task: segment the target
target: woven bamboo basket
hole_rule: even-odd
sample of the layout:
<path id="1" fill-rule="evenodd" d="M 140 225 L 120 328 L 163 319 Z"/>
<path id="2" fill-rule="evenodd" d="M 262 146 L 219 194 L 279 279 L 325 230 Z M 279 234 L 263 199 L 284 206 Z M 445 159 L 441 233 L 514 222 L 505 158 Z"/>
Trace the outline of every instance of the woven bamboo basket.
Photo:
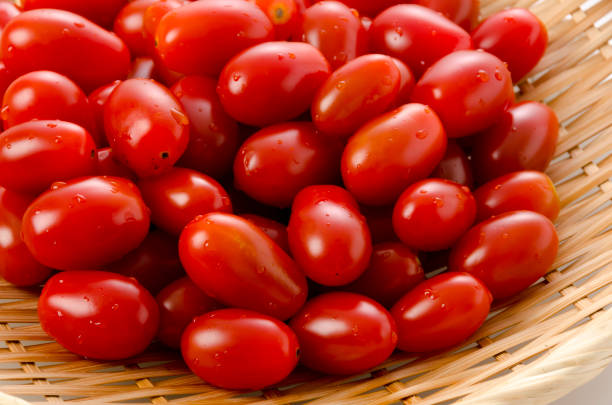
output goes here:
<path id="1" fill-rule="evenodd" d="M 549 28 L 550 42 L 548 52 L 529 80 L 520 85 L 519 99 L 544 101 L 554 108 L 563 124 L 555 159 L 548 172 L 557 185 L 563 208 L 557 223 L 561 244 L 554 268 L 538 283 L 511 301 L 498 304 L 482 329 L 465 344 L 443 354 L 417 359 L 398 353 L 383 365 L 367 374 L 350 378 L 326 377 L 298 370 L 282 386 L 256 393 L 244 393 L 221 390 L 207 385 L 188 371 L 178 355 L 155 345 L 139 357 L 121 362 L 99 362 L 86 360 L 66 351 L 44 333 L 37 322 L 36 310 L 38 289 L 23 290 L 0 281 L 0 392 L 0 404 L 79 402 L 84 404 L 149 403 L 246 404 L 277 405 L 294 403 L 353 405 L 415 404 L 508 405 L 547 404 L 592 379 L 612 361 L 612 275 L 612 80 L 605 81 L 612 73 L 612 21 L 601 20 L 612 11 L 612 0 L 602 0 L 586 9 L 583 0 L 482 0 L 482 11 L 485 16 L 509 6 L 531 8 Z"/>

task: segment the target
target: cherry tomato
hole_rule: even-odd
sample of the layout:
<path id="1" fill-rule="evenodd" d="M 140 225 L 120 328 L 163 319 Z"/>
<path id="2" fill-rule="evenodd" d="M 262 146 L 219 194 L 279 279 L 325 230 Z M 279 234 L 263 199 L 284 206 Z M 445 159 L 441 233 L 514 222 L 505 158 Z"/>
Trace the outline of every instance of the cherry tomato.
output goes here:
<path id="1" fill-rule="evenodd" d="M 36 0 L 19 0 L 22 10 L 28 10 L 45 8 L 66 10 L 80 15 L 90 20 L 103 27 L 107 28 L 111 27 L 116 16 L 128 0 Z"/>
<path id="2" fill-rule="evenodd" d="M 425 7 L 409 4 L 402 4 L 387 9 L 375 18 L 369 34 L 371 49 L 377 52 L 387 54 L 397 58 L 406 63 L 414 74 L 419 77 L 434 63 L 444 56 L 459 50 L 473 49 L 473 45 L 469 34 L 460 27 L 438 13 Z"/>
<path id="3" fill-rule="evenodd" d="M 156 302 L 149 292 L 134 280 L 121 275 L 99 271 L 73 271 L 56 274 L 48 281 L 42 291 L 38 304 L 38 313 L 42 328 L 62 346 L 72 352 L 88 358 L 103 360 L 114 360 L 125 359 L 139 354 L 144 351 L 156 334 L 159 323 L 159 312 Z"/>
<path id="4" fill-rule="evenodd" d="M 135 182 L 137 179 L 136 175 L 128 168 L 116 160 L 111 148 L 108 147 L 97 150 L 97 160 L 95 174 L 99 176 L 105 176 L 122 177 Z"/>
<path id="5" fill-rule="evenodd" d="M 346 63 L 367 52 L 368 48 L 368 37 L 359 17 L 347 6 L 337 1 L 322 1 L 308 8 L 305 13 L 300 36 L 302 40 L 311 44 L 321 51 L 330 64 L 333 71 Z"/>
<path id="6" fill-rule="evenodd" d="M 479 0 L 413 0 L 410 2 L 424 6 L 440 13 L 469 32 L 475 25 L 478 21 L 479 11 L 480 11 Z"/>
<path id="7" fill-rule="evenodd" d="M 373 243 L 377 243 L 393 241 L 398 241 L 398 239 L 394 232 L 392 220 L 393 206 L 388 206 L 374 207 L 361 205 L 361 212 L 366 218 L 371 234 Z"/>
<path id="8" fill-rule="evenodd" d="M 25 287 L 39 284 L 48 278 L 51 273 L 51 269 L 42 265 L 35 260 L 30 253 L 24 243 L 20 235 L 22 226 L 22 217 L 30 202 L 31 199 L 1 187 L 0 188 L 0 276 L 5 280 L 13 284 L 21 287 Z"/>
<path id="9" fill-rule="evenodd" d="M 476 217 L 476 202 L 468 188 L 447 180 L 439 179 L 427 179 L 416 183 L 406 189 L 396 203 L 393 216 L 394 229 L 400 240 L 408 246 L 422 251 L 437 251 L 449 248 L 472 226 Z"/>
<path id="10" fill-rule="evenodd" d="M 299 343 L 293 331 L 285 324 L 271 317 L 248 310 L 234 309 L 223 309 L 202 315 L 189 325 L 182 336 L 181 347 L 184 360 L 190 369 L 203 380 L 215 386 L 230 389 L 258 390 L 280 382 L 290 374 L 297 364 L 300 353 Z"/>
<path id="11" fill-rule="evenodd" d="M 341 164 L 341 170 L 345 185 L 360 203 L 377 206 L 393 204 L 406 187 L 415 182 L 428 176 L 444 156 L 447 142 L 443 126 L 437 116 L 429 107 L 418 104 L 407 104 L 369 122 L 350 138 L 343 153 Z"/>
<path id="12" fill-rule="evenodd" d="M 285 207 L 290 206 L 295 196 L 303 188 L 310 185 L 334 183 L 339 177 L 338 161 L 340 154 L 340 148 L 320 135 L 311 122 L 292 122 L 268 127 L 248 138 L 238 151 L 234 165 L 234 178 L 235 186 L 256 200 L 272 206 Z"/>
<path id="13" fill-rule="evenodd" d="M 113 30 L 125 43 L 133 56 L 144 56 L 151 55 L 154 51 L 154 37 L 148 35 L 144 28 L 144 15 L 149 6 L 155 4 L 158 0 L 134 0 L 126 4 L 121 10 L 114 21 Z"/>
<path id="14" fill-rule="evenodd" d="M 23 238 L 30 251 L 39 262 L 53 268 L 61 270 L 70 270 L 86 268 L 98 268 L 120 258 L 141 244 L 149 229 L 149 213 L 135 185 L 126 179 L 110 177 L 87 177 L 64 183 L 54 183 L 50 190 L 42 194 L 30 205 L 23 218 Z"/>
<path id="15" fill-rule="evenodd" d="M 196 171 L 184 168 L 173 168 L 159 176 L 139 180 L 138 185 L 146 204 L 151 210 L 151 221 L 158 227 L 173 235 L 179 235 L 187 224 L 197 216 L 213 212 L 223 212 L 232 213 L 232 207 L 230 199 L 227 193 L 220 184 L 210 177 Z"/>
<path id="16" fill-rule="evenodd" d="M 279 246 L 286 252 L 290 253 L 288 238 L 288 234 L 286 226 L 276 221 L 260 216 L 252 214 L 242 214 L 241 217 L 253 223 L 259 228 Z"/>
<path id="17" fill-rule="evenodd" d="M 393 242 L 386 242 L 374 246 L 371 260 L 369 266 L 363 274 L 354 282 L 345 287 L 346 290 L 365 295 L 375 300 L 386 307 L 390 307 L 398 301 L 403 295 L 425 279 L 423 269 L 415 252 L 401 243 Z"/>
<path id="18" fill-rule="evenodd" d="M 399 107 L 410 102 L 410 98 L 415 85 L 415 78 L 412 72 L 408 66 L 404 63 L 398 59 L 393 58 L 394 63 L 400 72 L 400 86 L 396 100 L 395 105 Z"/>
<path id="19" fill-rule="evenodd" d="M 1 114 L 5 129 L 27 121 L 36 120 L 51 120 L 56 119 L 75 123 L 86 129 L 90 134 L 96 131 L 93 112 L 89 105 L 87 97 L 79 87 L 67 77 L 51 71 L 37 71 L 23 75 L 12 82 L 4 94 Z"/>
<path id="20" fill-rule="evenodd" d="M 515 83 L 524 78 L 537 64 L 545 53 L 548 41 L 548 36 L 546 27 L 535 15 L 523 7 L 503 10 L 486 18 L 473 32 L 472 36 L 475 46 L 493 54 L 508 64 L 508 68 Z"/>
<path id="21" fill-rule="evenodd" d="M 10 1 L 2 1 L 0 4 L 0 35 L 4 28 L 8 23 L 11 19 L 20 14 L 21 11 Z"/>
<path id="22" fill-rule="evenodd" d="M 470 274 L 453 272 L 436 276 L 422 283 L 402 297 L 391 309 L 391 313 L 397 325 L 399 337 L 398 348 L 406 352 L 419 353 L 435 351 L 450 348 L 463 342 L 476 332 L 484 322 L 489 312 L 492 299 L 491 294 L 483 283 Z"/>
<path id="23" fill-rule="evenodd" d="M 430 67 L 417 83 L 412 96 L 413 101 L 429 105 L 440 117 L 449 137 L 454 138 L 470 135 L 487 128 L 496 123 L 502 116 L 507 107 L 514 103 L 514 93 L 510 73 L 502 61 L 492 55 L 482 51 L 467 51 L 454 52 L 444 57 Z"/>
<path id="24" fill-rule="evenodd" d="M 93 140 L 86 130 L 76 124 L 60 121 L 44 121 L 31 121 L 16 125 L 0 134 L 0 184 L 8 189 L 23 193 L 35 195 L 45 190 L 54 181 L 68 180 L 73 178 L 92 174 L 95 170 L 96 162 L 96 152 Z"/>
<path id="25" fill-rule="evenodd" d="M 302 21 L 302 13 L 295 0 L 248 0 L 252 3 L 254 3 L 264 11 L 274 26 L 275 32 L 275 39 L 281 41 L 291 39 L 289 38 L 299 36 L 300 25 Z"/>
<path id="26" fill-rule="evenodd" d="M 259 228 L 248 220 L 233 215 L 222 213 L 212 213 L 197 218 L 186 226 L 180 238 L 179 245 L 180 258 L 189 276 L 206 293 L 214 299 L 229 306 L 251 309 L 285 320 L 294 315 L 305 302 L 307 294 L 307 284 L 304 275 L 291 258 Z"/>
<path id="27" fill-rule="evenodd" d="M 514 295 L 527 288 L 545 274 L 553 264 L 558 248 L 558 237 L 554 226 L 550 220 L 542 215 L 531 211 L 515 211 L 505 213 L 480 223 L 468 231 L 452 249 L 449 264 L 450 271 L 466 271 L 484 282 L 496 299 L 503 299 Z"/>
<path id="28" fill-rule="evenodd" d="M 180 103 L 168 89 L 154 81 L 142 79 L 129 79 L 119 84 L 111 94 L 104 108 L 105 127 L 108 140 L 118 160 L 134 171 L 139 177 L 145 177 L 162 173 L 174 165 L 185 151 L 189 140 L 189 122 L 186 113 Z"/>
<path id="29" fill-rule="evenodd" d="M 472 188 L 474 184 L 473 172 L 470 161 L 461 147 L 453 140 L 449 140 L 445 155 L 432 173 L 432 177 L 441 178 Z"/>
<path id="30" fill-rule="evenodd" d="M 184 0 L 157 0 L 146 8 L 143 15 L 143 27 L 146 37 L 151 38 L 155 38 L 156 31 L 160 21 L 167 13 L 188 3 Z"/>
<path id="31" fill-rule="evenodd" d="M 217 81 L 211 78 L 199 76 L 189 76 L 181 79 L 170 89 L 184 107 L 190 122 L 190 137 L 187 149 L 179 161 L 178 165 L 197 170 L 216 178 L 222 177 L 231 169 L 235 154 L 239 146 L 238 129 L 237 123 L 224 111 L 216 91 Z"/>
<path id="32" fill-rule="evenodd" d="M 154 77 L 155 71 L 155 64 L 153 59 L 149 57 L 138 57 L 133 60 L 132 67 L 128 75 L 129 79 L 135 78 L 146 79 L 150 79 Z"/>
<path id="33" fill-rule="evenodd" d="M 475 170 L 482 182 L 516 171 L 525 170 L 532 170 L 543 171 L 547 168 L 555 153 L 558 136 L 559 126 L 558 118 L 553 110 L 542 103 L 527 101 L 515 105 L 509 108 L 498 123 L 477 137 L 473 151 L 473 159 Z"/>
<path id="34" fill-rule="evenodd" d="M 360 214 L 358 204 L 347 191 L 337 186 L 311 186 L 303 189 L 294 200 L 288 229 L 290 249 L 296 261 L 307 276 L 315 282 L 328 286 L 338 286 L 347 284 L 357 279 L 367 269 L 372 251 L 371 236 L 365 218 Z"/>
<path id="35" fill-rule="evenodd" d="M 217 90 L 223 105 L 228 114 L 240 122 L 253 126 L 262 127 L 296 118 L 308 110 L 317 90 L 329 76 L 330 68 L 326 59 L 314 46 L 305 43 L 269 42 L 252 47 L 236 56 L 226 65 L 221 74 Z"/>
<path id="36" fill-rule="evenodd" d="M 39 70 L 51 70 L 71 78 L 86 92 L 126 76 L 130 68 L 130 55 L 127 47 L 118 37 L 80 16 L 67 11 L 51 9 L 41 9 L 24 12 L 12 19 L 3 31 L 0 46 L 3 61 L 9 69 L 18 74 Z"/>
<path id="37" fill-rule="evenodd" d="M 163 343 L 172 348 L 179 349 L 181 345 L 181 336 L 184 330 L 194 318 L 204 314 L 221 308 L 221 305 L 208 296 L 193 283 L 189 277 L 184 277 L 171 283 L 157 294 L 156 299 L 160 309 L 160 327 L 157 336 Z"/>
<path id="38" fill-rule="evenodd" d="M 371 54 L 359 57 L 343 66 L 334 72 L 318 91 L 312 103 L 311 110 L 312 118 L 317 128 L 326 134 L 344 138 L 350 136 L 365 123 L 378 116 L 392 107 L 399 93 L 402 78 L 400 72 L 392 58 L 383 55 Z"/>
<path id="39" fill-rule="evenodd" d="M 391 354 L 395 348 L 397 340 L 396 325 L 388 311 L 377 302 L 365 296 L 344 292 L 333 292 L 316 297 L 307 302 L 300 312 L 291 320 L 290 325 L 296 334 L 301 345 L 302 352 L 301 361 L 306 367 L 328 374 L 343 375 L 360 374 L 384 362 Z"/>
<path id="40" fill-rule="evenodd" d="M 161 20 L 158 26 L 155 39 L 156 49 L 164 63 L 170 69 L 185 74 L 198 74 L 217 75 L 231 58 L 241 51 L 262 42 L 271 41 L 274 37 L 274 27 L 264 12 L 254 4 L 241 0 L 209 0 L 194 2 L 168 12 Z"/>
<path id="41" fill-rule="evenodd" d="M 108 142 L 104 130 L 104 107 L 112 91 L 122 82 L 118 80 L 101 87 L 92 92 L 88 97 L 89 105 L 93 112 L 96 124 L 97 131 L 92 134 L 97 147 L 102 148 L 108 146 Z"/>

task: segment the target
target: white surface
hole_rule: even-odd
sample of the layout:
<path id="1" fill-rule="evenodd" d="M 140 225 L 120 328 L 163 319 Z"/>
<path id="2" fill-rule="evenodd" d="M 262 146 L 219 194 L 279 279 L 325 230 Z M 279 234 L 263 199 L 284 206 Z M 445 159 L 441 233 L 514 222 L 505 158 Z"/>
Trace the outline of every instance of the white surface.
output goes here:
<path id="1" fill-rule="evenodd" d="M 550 405 L 608 405 L 612 404 L 612 367 L 610 367 L 601 374 L 601 375 L 591 382 L 584 386 L 576 390 L 567 396 Z"/>

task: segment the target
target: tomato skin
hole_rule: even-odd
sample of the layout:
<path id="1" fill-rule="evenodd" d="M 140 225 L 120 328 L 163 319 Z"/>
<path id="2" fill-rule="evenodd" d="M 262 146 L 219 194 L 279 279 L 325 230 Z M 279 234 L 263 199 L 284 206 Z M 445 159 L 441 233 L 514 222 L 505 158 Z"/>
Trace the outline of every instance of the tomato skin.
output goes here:
<path id="1" fill-rule="evenodd" d="M 149 57 L 138 57 L 133 60 L 132 67 L 128 75 L 128 79 L 136 78 L 145 79 L 149 79 L 153 78 L 155 71 L 155 67 L 154 60 Z"/>
<path id="2" fill-rule="evenodd" d="M 102 148 L 108 146 L 108 141 L 104 129 L 104 107 L 110 95 L 121 82 L 120 80 L 116 80 L 93 91 L 88 97 L 88 101 L 94 115 L 96 128 L 96 132 L 92 134 L 97 147 Z"/>
<path id="3" fill-rule="evenodd" d="M 360 203 L 374 206 L 389 205 L 394 203 L 407 186 L 428 176 L 444 156 L 447 141 L 443 126 L 436 114 L 427 106 L 412 103 L 403 106 L 369 122 L 350 138 L 343 153 L 341 164 L 341 171 L 345 186 Z"/>
<path id="4" fill-rule="evenodd" d="M 484 282 L 496 299 L 508 298 L 527 288 L 545 274 L 551 267 L 556 256 L 559 242 L 555 227 L 549 219 L 538 213 L 527 211 L 512 211 L 500 215 L 480 223 L 468 231 L 452 249 L 449 264 L 449 271 L 466 271 Z"/>
<path id="5" fill-rule="evenodd" d="M 453 140 L 449 140 L 448 142 L 446 151 L 444 156 L 430 177 L 442 178 L 470 188 L 474 187 L 474 177 L 471 163 L 463 149 Z"/>
<path id="6" fill-rule="evenodd" d="M 491 294 L 483 283 L 471 275 L 466 273 L 451 272 L 436 276 L 420 284 L 401 298 L 391 309 L 391 313 L 397 325 L 399 337 L 398 348 L 404 351 L 414 353 L 422 353 L 446 349 L 450 348 L 461 343 L 470 337 L 484 322 L 489 312 L 492 299 Z"/>
<path id="7" fill-rule="evenodd" d="M 22 10 L 29 10 L 45 8 L 48 9 L 60 9 L 72 12 L 80 15 L 103 27 L 107 28 L 111 27 L 116 16 L 128 0 L 89 0 L 85 1 L 79 0 L 20 0 Z"/>
<path id="8" fill-rule="evenodd" d="M 380 13 L 382 11 L 396 4 L 402 3 L 402 0 L 378 0 L 374 1 L 370 0 L 337 0 L 343 3 L 349 7 L 357 10 L 361 14 L 373 17 Z M 315 0 L 311 2 L 316 4 L 320 0 Z"/>
<path id="9" fill-rule="evenodd" d="M 134 182 L 137 181 L 137 177 L 132 171 L 120 163 L 115 159 L 111 147 L 97 149 L 97 160 L 95 174 L 98 176 L 103 176 L 122 177 L 130 180 Z"/>
<path id="10" fill-rule="evenodd" d="M 86 92 L 126 76 L 130 68 L 130 55 L 127 47 L 118 37 L 80 16 L 67 11 L 50 9 L 40 9 L 24 12 L 12 19 L 3 31 L 0 46 L 3 61 L 9 69 L 20 75 L 29 72 L 39 70 L 51 70 L 71 78 Z"/>
<path id="11" fill-rule="evenodd" d="M 375 18 L 369 34 L 370 38 L 370 48 L 374 51 L 395 57 L 407 64 L 416 77 L 420 77 L 434 63 L 444 56 L 459 50 L 473 49 L 473 45 L 469 34 L 463 29 L 435 11 L 418 5 L 408 4 L 400 4 L 387 9 Z"/>
<path id="12" fill-rule="evenodd" d="M 371 236 L 365 219 L 361 214 L 355 200 L 347 191 L 337 186 L 309 186 L 299 192 L 293 203 L 288 229 L 290 247 L 294 258 L 307 277 L 320 284 L 327 286 L 338 286 L 347 284 L 357 279 L 367 269 L 372 251 Z"/>
<path id="13" fill-rule="evenodd" d="M 400 86 L 396 100 L 395 105 L 399 107 L 410 102 L 410 98 L 415 85 L 416 84 L 414 75 L 408 66 L 397 58 L 393 58 L 394 63 L 400 72 Z"/>
<path id="14" fill-rule="evenodd" d="M 163 0 L 161 1 L 155 1 L 145 9 L 143 16 L 143 29 L 147 37 L 154 41 L 157 28 L 161 19 L 169 12 L 188 3 L 184 0 Z"/>
<path id="15" fill-rule="evenodd" d="M 0 61 L 0 96 L 4 97 L 3 96 L 6 90 L 9 86 L 14 80 L 16 78 L 12 71 L 9 70 L 4 63 L 5 62 Z M 0 3 L 3 4 L 9 4 L 7 3 Z"/>
<path id="16" fill-rule="evenodd" d="M 306 112 L 312 101 L 318 88 L 323 84 L 330 74 L 329 64 L 321 52 L 310 44 L 294 42 L 268 42 L 248 49 L 235 57 L 226 65 L 221 74 L 217 91 L 224 107 L 228 114 L 238 121 L 251 126 L 262 127 L 294 119 Z"/>
<path id="17" fill-rule="evenodd" d="M 545 53 L 548 41 L 548 36 L 546 27 L 535 15 L 523 7 L 503 10 L 487 18 L 471 33 L 476 48 L 482 49 L 496 56 L 507 63 L 514 82 L 518 82 L 526 76 L 537 64 Z"/>
<path id="18" fill-rule="evenodd" d="M 227 193 L 220 184 L 210 177 L 194 170 L 176 167 L 161 175 L 140 180 L 138 185 L 146 204 L 151 210 L 151 221 L 158 227 L 173 235 L 179 236 L 186 225 L 197 216 L 213 212 L 221 212 L 232 213 L 232 207 L 230 199 Z"/>
<path id="19" fill-rule="evenodd" d="M 215 386 L 228 389 L 258 390 L 280 382 L 292 372 L 298 362 L 300 347 L 294 332 L 285 324 L 271 317 L 248 310 L 234 309 L 223 309 L 205 314 L 194 320 L 184 332 L 181 343 L 183 358 L 190 369 L 203 380 Z M 215 335 L 218 339 L 208 339 Z"/>
<path id="20" fill-rule="evenodd" d="M 105 131 L 110 144 L 118 160 L 132 170 L 140 177 L 145 177 L 160 174 L 168 170 L 175 164 L 185 151 L 189 140 L 189 121 L 183 108 L 179 102 L 169 90 L 153 80 L 139 79 L 131 79 L 121 82 L 110 95 L 104 107 Z"/>
<path id="21" fill-rule="evenodd" d="M 264 11 L 274 26 L 275 35 L 275 39 L 279 41 L 284 41 L 289 40 L 293 37 L 298 37 L 301 23 L 303 18 L 303 13 L 296 1 L 297 0 L 248 0 L 252 3 L 255 3 L 258 7 Z"/>
<path id="22" fill-rule="evenodd" d="M 407 188 L 398 199 L 394 209 L 393 219 L 394 229 L 400 240 L 408 246 L 418 250 L 429 251 L 437 251 L 449 248 L 472 226 L 476 217 L 476 201 L 468 188 L 443 179 L 427 179 L 416 183 Z"/>
<path id="23" fill-rule="evenodd" d="M 288 237 L 288 232 L 286 226 L 277 221 L 253 214 L 242 214 L 241 217 L 251 222 L 261 229 L 264 233 L 286 252 L 290 255 L 290 251 Z"/>
<path id="24" fill-rule="evenodd" d="M 44 120 L 42 121 L 31 121 L 16 125 L 0 134 L 0 185 L 17 192 L 35 195 L 45 190 L 53 181 L 61 181 L 92 174 L 95 170 L 96 162 L 95 144 L 87 131 L 76 124 L 54 120 Z"/>
<path id="25" fill-rule="evenodd" d="M 304 275 L 291 258 L 262 231 L 250 221 L 230 214 L 220 213 L 212 213 L 197 218 L 185 227 L 179 241 L 179 252 L 182 264 L 190 277 L 206 294 L 225 305 L 250 309 L 284 320 L 296 313 L 306 300 L 307 292 L 307 284 Z"/>
<path id="26" fill-rule="evenodd" d="M 319 89 L 312 103 L 311 109 L 312 119 L 317 128 L 327 135 L 339 137 L 345 139 L 367 122 L 383 113 L 392 107 L 399 93 L 401 82 L 401 74 L 392 58 L 384 55 L 370 54 L 356 58 L 335 71 Z"/>
<path id="27" fill-rule="evenodd" d="M 156 302 L 149 292 L 134 280 L 117 274 L 99 271 L 72 271 L 56 274 L 46 283 L 39 298 L 38 313 L 42 328 L 62 346 L 72 352 L 88 358 L 103 360 L 117 360 L 132 357 L 144 351 L 156 334 L 159 323 L 159 312 Z"/>
<path id="28" fill-rule="evenodd" d="M 0 4 L 0 33 L 12 18 L 13 18 L 21 13 L 21 10 L 16 7 L 12 2 L 8 1 L 2 1 Z"/>
<path id="29" fill-rule="evenodd" d="M 200 76 L 188 76 L 181 79 L 172 86 L 171 90 L 184 108 L 190 122 L 190 135 L 187 149 L 179 161 L 178 165 L 200 171 L 215 178 L 220 178 L 230 171 L 239 143 L 238 124 L 224 111 L 216 91 L 217 81 L 211 78 Z"/>
<path id="30" fill-rule="evenodd" d="M 411 2 L 431 9 L 442 14 L 446 17 L 460 26 L 468 32 L 477 24 L 480 8 L 479 0 L 412 0 Z"/>
<path id="31" fill-rule="evenodd" d="M 157 0 L 134 0 L 127 3 L 121 10 L 114 21 L 113 28 L 114 33 L 122 39 L 128 47 L 132 56 L 144 56 L 151 55 L 154 51 L 154 41 L 153 37 L 148 35 L 144 28 L 144 15 L 147 8 L 157 2 Z"/>
<path id="32" fill-rule="evenodd" d="M 378 365 L 387 359 L 395 348 L 397 340 L 396 325 L 388 311 L 377 302 L 362 295 L 344 292 L 333 292 L 318 296 L 308 301 L 302 310 L 291 320 L 290 325 L 300 341 L 302 353 L 301 362 L 307 367 L 327 374 L 344 375 L 358 374 Z"/>
<path id="33" fill-rule="evenodd" d="M 175 349 L 180 349 L 182 333 L 192 320 L 196 317 L 221 308 L 221 305 L 208 296 L 197 287 L 189 277 L 184 277 L 173 282 L 167 286 L 157 294 L 156 299 L 160 309 L 160 325 L 157 337 L 166 345 Z"/>
<path id="34" fill-rule="evenodd" d="M 377 244 L 383 242 L 397 241 L 399 240 L 394 232 L 392 220 L 393 210 L 394 206 L 386 206 L 376 207 L 361 205 L 360 209 L 362 213 L 366 218 L 371 234 L 373 243 Z"/>
<path id="35" fill-rule="evenodd" d="M 319 134 L 311 122 L 292 122 L 268 127 L 248 138 L 238 151 L 234 164 L 234 185 L 256 200 L 266 204 L 283 208 L 290 206 L 297 193 L 306 186 L 332 183 L 338 180 L 340 148 Z"/>
<path id="36" fill-rule="evenodd" d="M 475 170 L 481 183 L 514 171 L 527 170 L 545 171 L 554 155 L 558 138 L 559 124 L 557 116 L 551 108 L 541 103 L 529 101 L 516 104 L 508 109 L 497 124 L 481 134 L 477 136 L 472 155 Z"/>
<path id="37" fill-rule="evenodd" d="M 98 268 L 119 259 L 138 246 L 144 239 L 149 229 L 149 213 L 135 185 L 126 179 L 111 177 L 86 177 L 63 183 L 55 183 L 50 190 L 42 194 L 31 203 L 23 218 L 23 238 L 30 251 L 40 263 L 59 270 L 73 270 L 85 268 Z"/>
<path id="38" fill-rule="evenodd" d="M 169 12 L 161 19 L 156 32 L 156 49 L 164 63 L 169 69 L 185 74 L 218 75 L 229 60 L 238 53 L 257 44 L 273 40 L 274 36 L 274 27 L 264 12 L 254 4 L 241 0 L 209 0 L 193 2 Z"/>

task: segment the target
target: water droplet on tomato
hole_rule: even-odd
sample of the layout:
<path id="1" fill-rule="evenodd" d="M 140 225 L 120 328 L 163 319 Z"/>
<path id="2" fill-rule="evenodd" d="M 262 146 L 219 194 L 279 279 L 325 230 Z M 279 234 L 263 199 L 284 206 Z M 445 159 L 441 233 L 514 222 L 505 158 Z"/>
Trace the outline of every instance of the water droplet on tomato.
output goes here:
<path id="1" fill-rule="evenodd" d="M 477 73 L 476 78 L 477 76 L 478 80 L 484 83 L 489 81 L 489 76 L 487 72 L 483 70 L 479 70 Z"/>
<path id="2" fill-rule="evenodd" d="M 8 120 L 10 112 L 10 108 L 8 105 L 4 105 L 0 111 L 0 115 L 3 120 Z"/>
<path id="3" fill-rule="evenodd" d="M 189 120 L 187 116 L 182 112 L 175 108 L 170 108 L 170 113 L 177 123 L 181 125 L 187 125 L 189 124 Z"/>
<path id="4" fill-rule="evenodd" d="M 81 22 L 74 22 L 74 25 L 79 28 L 84 28 L 85 26 L 85 24 Z"/>
<path id="5" fill-rule="evenodd" d="M 54 138 L 54 143 L 59 144 L 61 144 L 63 142 L 63 138 L 59 135 Z"/>
<path id="6" fill-rule="evenodd" d="M 436 207 L 440 208 L 444 206 L 444 201 L 439 197 L 434 197 L 433 202 L 434 200 L 434 205 L 436 205 Z"/>
<path id="7" fill-rule="evenodd" d="M 49 128 L 56 128 L 57 126 L 57 124 L 53 123 L 48 123 L 45 125 Z"/>
<path id="8" fill-rule="evenodd" d="M 79 193 L 74 196 L 75 201 L 80 204 L 87 202 L 87 198 L 82 194 Z"/>
<path id="9" fill-rule="evenodd" d="M 502 74 L 496 69 L 495 74 L 494 72 L 494 76 L 497 80 L 501 81 L 503 78 Z"/>
<path id="10" fill-rule="evenodd" d="M 501 186 L 503 185 L 499 184 L 495 186 L 494 189 L 495 190 L 499 190 L 503 187 Z"/>
<path id="11" fill-rule="evenodd" d="M 119 305 L 115 303 L 115 305 L 114 303 L 111 307 L 111 310 L 116 311 L 119 307 Z"/>
<path id="12" fill-rule="evenodd" d="M 423 139 L 427 137 L 427 132 L 425 130 L 421 129 L 420 129 L 416 131 L 416 137 L 419 139 Z"/>
<path id="13" fill-rule="evenodd" d="M 57 316 L 58 318 L 62 318 L 63 317 L 63 313 L 62 312 L 58 310 L 57 312 Z"/>
<path id="14" fill-rule="evenodd" d="M 341 90 L 346 87 L 346 81 L 340 80 L 342 81 L 340 81 L 336 84 L 336 88 L 339 90 Z"/>
<path id="15" fill-rule="evenodd" d="M 289 58 L 294 60 L 296 59 L 296 55 L 295 54 L 290 52 L 288 55 L 289 55 Z"/>

